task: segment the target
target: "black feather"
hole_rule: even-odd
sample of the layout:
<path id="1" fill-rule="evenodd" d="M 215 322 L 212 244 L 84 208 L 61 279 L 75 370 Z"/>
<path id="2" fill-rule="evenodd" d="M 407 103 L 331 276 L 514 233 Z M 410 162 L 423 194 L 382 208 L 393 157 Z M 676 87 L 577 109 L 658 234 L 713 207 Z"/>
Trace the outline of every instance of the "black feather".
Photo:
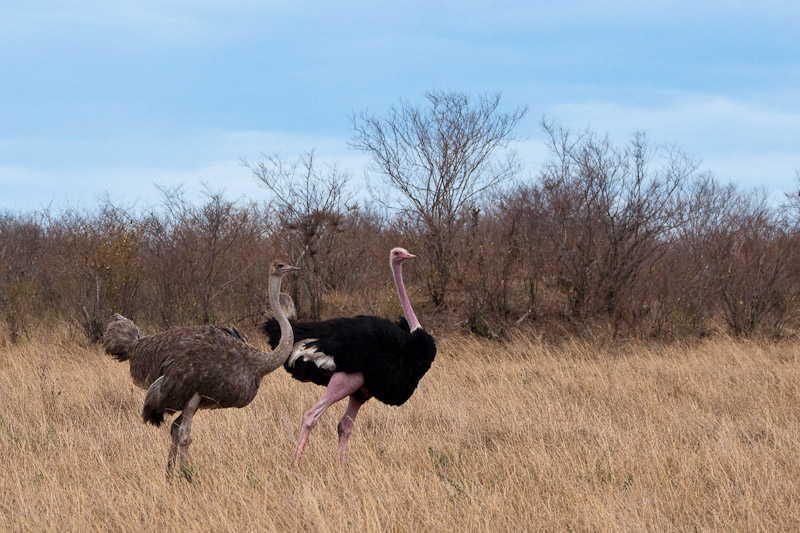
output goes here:
<path id="1" fill-rule="evenodd" d="M 247 336 L 232 324 L 227 326 L 215 326 L 224 332 L 246 343 L 248 342 Z"/>
<path id="2" fill-rule="evenodd" d="M 411 332 L 407 322 L 403 317 L 396 322 L 371 316 L 358 316 L 350 318 L 339 318 L 318 322 L 292 322 L 295 345 L 313 339 L 305 345 L 333 358 L 336 372 L 363 373 L 367 392 L 385 404 L 400 405 L 410 398 L 420 380 L 429 369 L 435 357 L 436 351 L 435 340 L 421 328 Z M 327 386 L 332 371 L 320 368 L 313 362 L 298 358 L 291 366 L 288 361 L 283 366 L 297 379 Z M 264 324 L 264 331 L 268 335 L 270 344 L 274 349 L 280 340 L 280 330 L 276 320 L 271 319 Z"/>

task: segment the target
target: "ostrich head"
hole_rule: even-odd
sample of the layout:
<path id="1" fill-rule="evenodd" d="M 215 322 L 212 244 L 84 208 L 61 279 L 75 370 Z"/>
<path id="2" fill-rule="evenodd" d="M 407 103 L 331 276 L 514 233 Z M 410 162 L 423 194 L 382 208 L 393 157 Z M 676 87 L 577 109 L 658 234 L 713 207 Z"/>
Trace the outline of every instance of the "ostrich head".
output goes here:
<path id="1" fill-rule="evenodd" d="M 277 259 L 272 262 L 270 270 L 269 290 L 270 312 L 274 313 L 278 306 L 286 317 L 293 319 L 296 318 L 296 311 L 293 300 L 287 294 L 279 292 L 282 278 L 287 273 L 300 270 L 300 268 L 289 264 L 281 260 Z"/>
<path id="2" fill-rule="evenodd" d="M 300 270 L 300 268 L 289 264 L 283 261 L 277 259 L 272 262 L 270 271 L 271 275 L 282 276 L 289 272 Z"/>
<path id="3" fill-rule="evenodd" d="M 416 256 L 410 253 L 405 249 L 400 247 L 396 247 L 391 250 L 390 255 L 390 265 L 393 267 L 400 264 L 407 259 L 411 258 L 415 258 Z"/>

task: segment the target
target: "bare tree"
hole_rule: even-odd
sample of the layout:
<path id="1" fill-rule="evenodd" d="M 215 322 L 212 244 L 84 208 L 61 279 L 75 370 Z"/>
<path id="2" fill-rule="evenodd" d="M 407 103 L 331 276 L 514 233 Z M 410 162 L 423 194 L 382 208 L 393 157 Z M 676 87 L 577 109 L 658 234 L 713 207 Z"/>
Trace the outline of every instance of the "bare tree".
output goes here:
<path id="1" fill-rule="evenodd" d="M 569 297 L 569 315 L 583 317 L 599 312 L 606 313 L 616 331 L 623 317 L 631 315 L 636 302 L 631 297 L 631 290 L 646 271 L 667 249 L 667 245 L 677 237 L 676 231 L 684 222 L 686 210 L 684 190 L 698 165 L 683 153 L 670 147 L 655 150 L 650 147 L 643 133 L 636 132 L 626 149 L 619 149 L 605 137 L 600 138 L 591 132 L 576 135 L 568 130 L 544 121 L 542 126 L 550 139 L 550 148 L 554 157 L 542 173 L 542 185 L 552 218 L 550 231 L 546 234 L 551 237 L 561 285 Z M 663 157 L 663 165 L 654 166 L 650 163 L 657 154 Z"/>
<path id="2" fill-rule="evenodd" d="M 510 247 L 508 254 L 519 263 L 520 271 L 504 277 L 511 284 L 511 278 L 517 278 L 521 286 L 518 292 L 524 296 L 525 306 L 522 316 L 516 320 L 519 325 L 527 319 L 536 319 L 540 312 L 542 289 L 553 269 L 547 269 L 552 253 L 551 239 L 546 235 L 546 230 L 550 228 L 549 207 L 545 200 L 545 194 L 542 188 L 534 184 L 521 184 L 503 195 L 498 203 L 498 213 L 492 213 L 492 218 L 499 220 L 509 233 Z"/>
<path id="3" fill-rule="evenodd" d="M 182 190 L 178 188 L 173 190 L 163 189 L 163 208 L 159 211 L 153 210 L 145 220 L 146 248 L 148 267 L 153 274 L 147 281 L 159 307 L 159 319 L 165 327 L 188 320 L 210 324 L 220 319 L 216 304 L 224 295 L 232 293 L 233 287 L 258 261 L 266 262 L 269 258 L 255 257 L 249 252 L 263 231 L 258 214 L 252 205 L 238 206 L 233 202 L 225 199 L 221 192 L 206 191 L 206 202 L 196 206 L 185 197 Z"/>
<path id="4" fill-rule="evenodd" d="M 42 286 L 41 282 L 43 270 L 48 270 L 41 266 L 44 250 L 47 245 L 45 231 L 39 217 L 30 214 L 24 215 L 13 215 L 9 213 L 0 213 L 0 318 L 6 323 L 12 344 L 18 341 L 26 334 L 28 320 L 34 315 L 37 302 L 37 288 Z"/>
<path id="5" fill-rule="evenodd" d="M 786 323 L 798 313 L 796 302 L 800 296 L 799 272 L 796 262 L 800 247 L 796 234 L 770 205 L 763 191 L 743 193 L 730 186 L 723 188 L 712 182 L 708 187 L 719 192 L 713 215 L 707 218 L 704 225 L 697 227 L 694 233 L 702 266 L 707 274 L 708 283 L 718 293 L 720 314 L 733 335 L 750 337 L 759 332 L 774 336 L 780 335 Z"/>
<path id="6" fill-rule="evenodd" d="M 519 108 L 509 113 L 499 112 L 500 95 L 480 96 L 475 102 L 464 93 L 432 91 L 425 94 L 429 105 L 423 108 L 402 100 L 397 107 L 391 107 L 383 119 L 365 111 L 352 117 L 353 137 L 350 146 L 369 153 L 372 158 L 371 170 L 384 178 L 384 183 L 399 194 L 397 199 L 386 201 L 386 190 L 377 191 L 377 199 L 408 214 L 406 229 L 417 235 L 427 261 L 427 276 L 429 292 L 436 306 L 444 303 L 452 278 L 454 239 L 461 226 L 462 215 L 477 204 L 484 193 L 518 173 L 520 166 L 513 150 L 508 149 L 514 128 L 527 112 L 527 108 Z"/>
<path id="7" fill-rule="evenodd" d="M 290 231 L 293 237 L 287 240 L 292 260 L 302 269 L 296 278 L 309 302 L 309 319 L 318 320 L 321 316 L 325 285 L 324 276 L 327 271 L 325 265 L 337 251 L 337 236 L 341 231 L 350 198 L 347 186 L 350 177 L 348 173 L 340 170 L 334 165 L 320 170 L 313 149 L 292 160 L 286 160 L 277 154 L 265 155 L 263 160 L 253 163 L 242 161 L 252 172 L 255 178 L 271 192 L 274 212 L 282 226 Z M 302 301 L 298 292 L 298 285 L 294 284 L 293 298 L 299 305 Z"/>
<path id="8" fill-rule="evenodd" d="M 56 267 L 53 275 L 74 323 L 80 327 L 90 342 L 96 342 L 100 339 L 105 321 L 113 309 L 130 312 L 135 308 L 142 278 L 141 255 L 141 228 L 137 221 L 128 216 L 123 209 L 117 209 L 106 199 L 97 212 L 82 211 L 71 209 L 49 218 L 48 231 L 54 252 L 51 267 Z"/>
<path id="9" fill-rule="evenodd" d="M 800 232 L 800 188 L 784 194 L 784 201 L 781 206 L 783 216 L 787 224 L 793 228 L 795 232 Z M 795 173 L 797 184 L 800 187 L 800 169 L 796 169 Z"/>

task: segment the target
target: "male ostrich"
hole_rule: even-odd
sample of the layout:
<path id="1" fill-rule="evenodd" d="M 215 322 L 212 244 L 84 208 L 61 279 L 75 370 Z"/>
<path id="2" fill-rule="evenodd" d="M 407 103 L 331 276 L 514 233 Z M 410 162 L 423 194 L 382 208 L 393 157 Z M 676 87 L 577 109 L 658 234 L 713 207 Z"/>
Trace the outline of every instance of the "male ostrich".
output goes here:
<path id="1" fill-rule="evenodd" d="M 118 314 L 114 315 L 104 334 L 103 342 L 106 351 L 121 361 L 130 360 L 130 373 L 136 385 L 147 390 L 142 414 L 144 421 L 158 426 L 163 420 L 165 412 L 183 412 L 172 422 L 171 433 L 172 441 L 168 457 L 166 475 L 170 480 L 177 455 L 181 472 L 186 472 L 192 419 L 196 410 L 247 406 L 254 398 L 263 377 L 285 362 L 293 347 L 293 332 L 279 302 L 280 285 L 283 275 L 299 268 L 274 260 L 269 281 L 269 301 L 279 324 L 280 340 L 271 353 L 265 353 L 244 342 L 244 337 L 234 328 L 205 325 L 173 328 L 164 332 L 142 338 L 136 325 L 130 320 Z"/>
<path id="2" fill-rule="evenodd" d="M 372 397 L 388 405 L 401 405 L 410 398 L 420 380 L 430 367 L 436 354 L 434 338 L 421 328 L 408 299 L 402 277 L 402 262 L 415 256 L 400 248 L 393 248 L 390 253 L 390 263 L 399 297 L 406 317 L 395 323 L 389 320 L 372 316 L 358 316 L 351 318 L 339 318 L 318 322 L 290 322 L 294 333 L 294 348 L 284 366 L 296 380 L 313 382 L 327 387 L 319 402 L 304 414 L 295 456 L 295 466 L 299 467 L 303 451 L 312 430 L 323 413 L 331 405 L 349 396 L 349 402 L 344 415 L 337 426 L 339 437 L 338 453 L 341 467 L 344 471 L 347 441 L 352 431 L 354 420 L 361 405 Z M 272 318 L 264 324 L 264 328 L 273 347 L 278 344 L 279 324 Z"/>

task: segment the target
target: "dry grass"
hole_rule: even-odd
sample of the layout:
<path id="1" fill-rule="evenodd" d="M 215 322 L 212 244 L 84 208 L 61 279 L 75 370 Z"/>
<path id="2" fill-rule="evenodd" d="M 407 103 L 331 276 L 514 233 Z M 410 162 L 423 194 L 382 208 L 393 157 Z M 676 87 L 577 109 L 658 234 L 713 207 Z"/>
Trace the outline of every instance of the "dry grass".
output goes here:
<path id="1" fill-rule="evenodd" d="M 322 389 L 294 382 L 281 370 L 265 378 L 258 398 L 246 409 L 198 413 L 193 429 L 194 482 L 166 483 L 163 478 L 169 429 L 142 425 L 139 415 L 144 393 L 131 384 L 127 366 L 103 355 L 99 349 L 56 338 L 46 342 L 0 347 L 0 385 L 5 403 L 0 413 L 0 527 L 9 530 L 149 531 L 174 530 L 223 531 L 755 531 L 800 530 L 800 347 L 793 344 L 764 345 L 717 340 L 691 347 L 617 346 L 602 348 L 575 342 L 557 348 L 522 339 L 501 345 L 460 338 L 440 340 L 440 355 L 413 398 L 399 409 L 369 401 L 359 416 L 351 441 L 349 473 L 342 478 L 337 468 L 335 425 L 345 405 L 335 405 L 314 430 L 300 472 L 289 468 L 302 412 L 316 401 Z"/>

